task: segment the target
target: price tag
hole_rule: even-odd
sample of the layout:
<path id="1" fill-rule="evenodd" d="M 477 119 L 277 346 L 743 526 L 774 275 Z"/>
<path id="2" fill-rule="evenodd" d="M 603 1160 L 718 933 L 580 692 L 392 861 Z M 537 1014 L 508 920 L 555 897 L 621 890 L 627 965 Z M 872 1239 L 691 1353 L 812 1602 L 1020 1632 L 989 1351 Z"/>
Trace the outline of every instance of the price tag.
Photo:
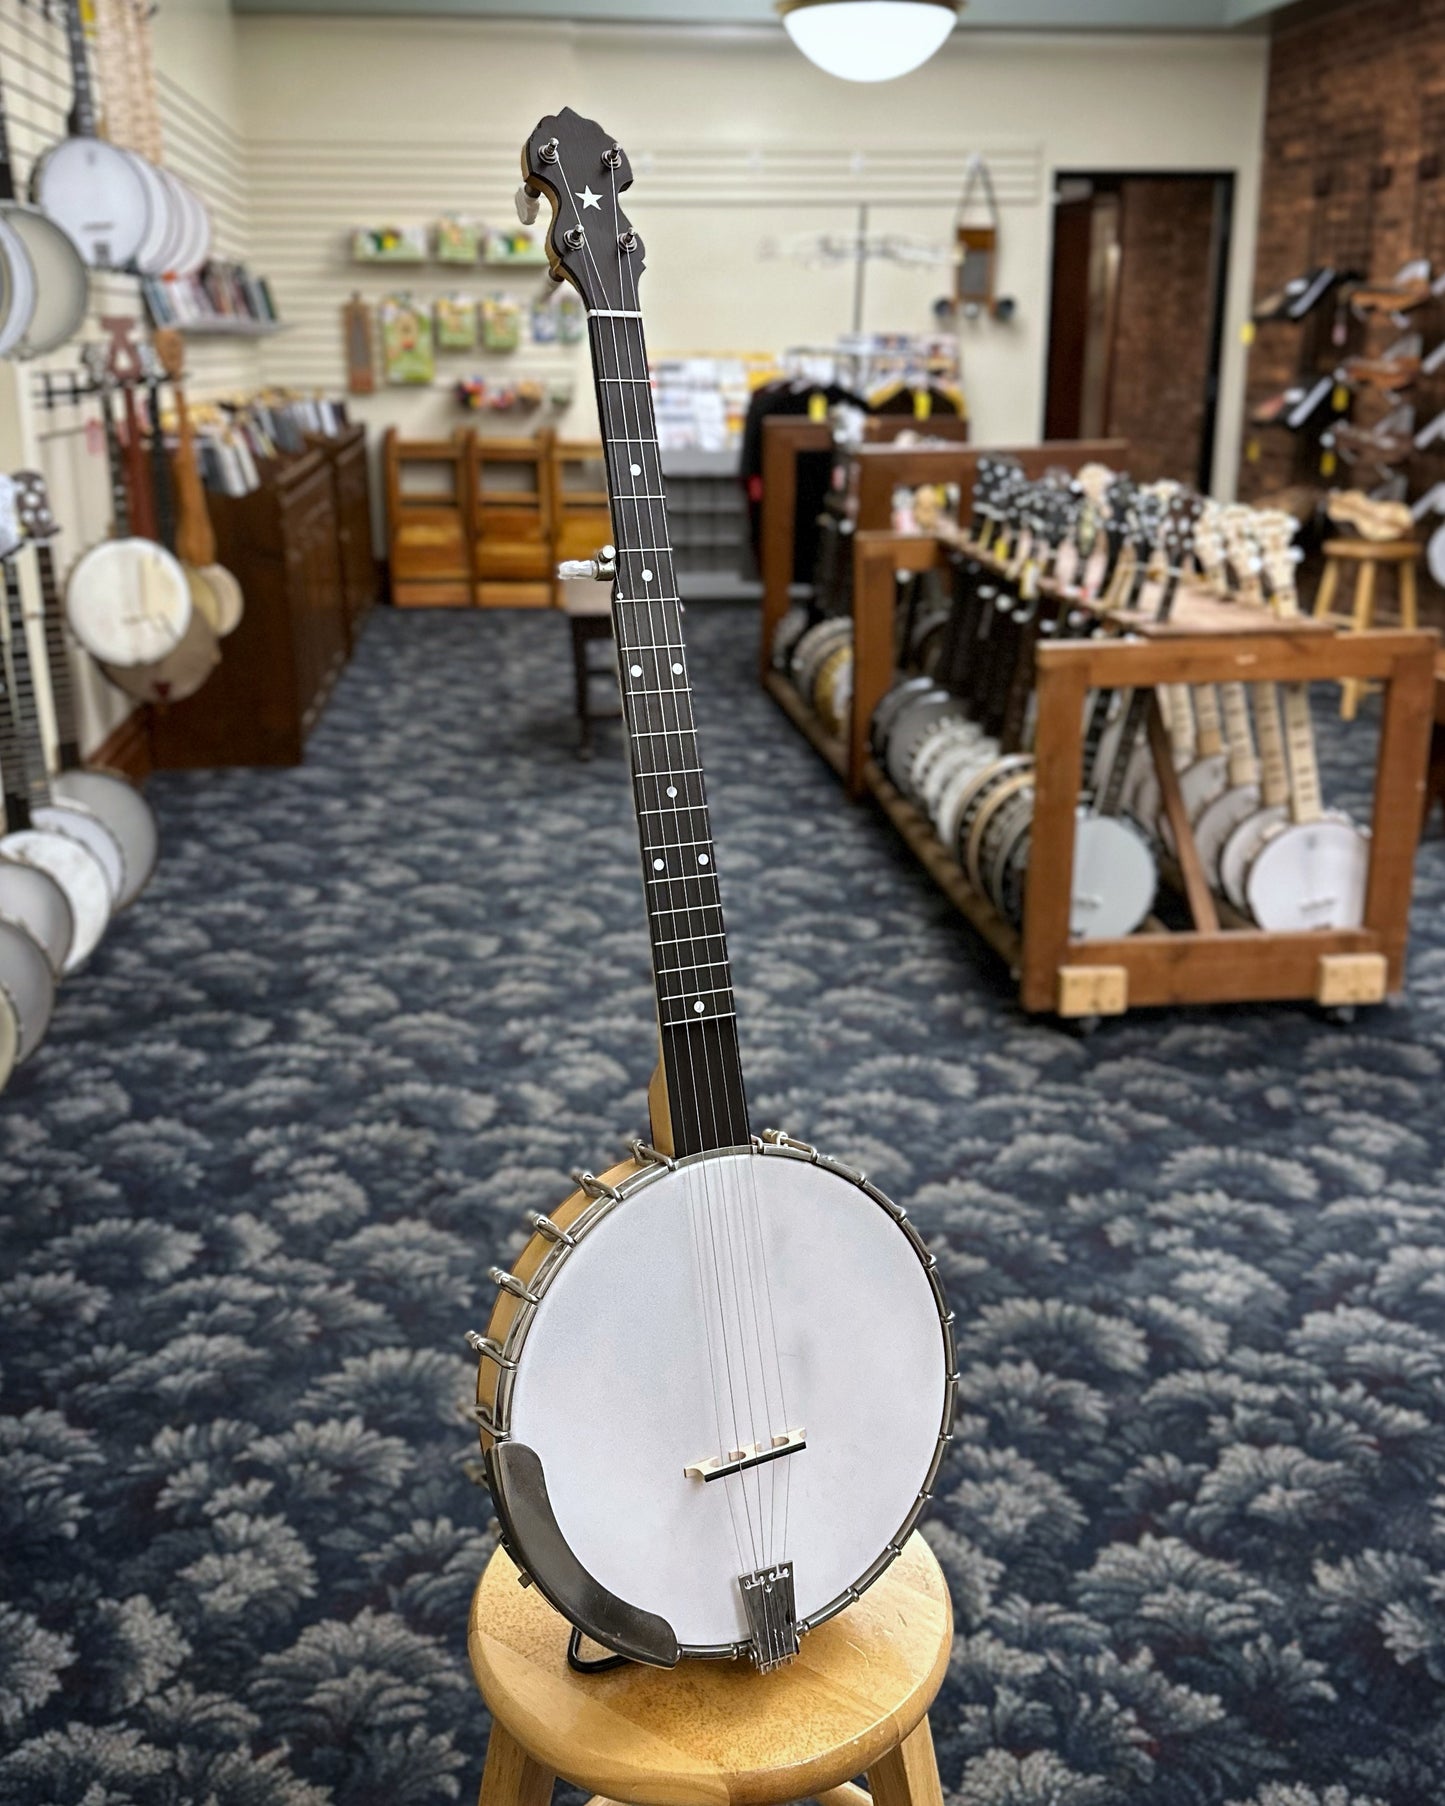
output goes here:
<path id="1" fill-rule="evenodd" d="M 1320 472 L 1323 477 L 1328 478 L 1334 476 L 1337 466 L 1337 460 L 1336 453 L 1331 449 L 1327 449 L 1322 452 L 1320 462 Z"/>
<path id="2" fill-rule="evenodd" d="M 1249 349 L 1256 341 L 1256 323 L 1252 320 L 1246 320 L 1242 325 L 1240 331 L 1240 339 L 1243 346 Z"/>
<path id="3" fill-rule="evenodd" d="M 816 425 L 826 422 L 828 411 L 828 404 L 826 395 L 821 391 L 814 391 L 810 394 L 808 402 L 808 420 Z"/>
<path id="4" fill-rule="evenodd" d="M 1332 394 L 1331 403 L 1333 410 L 1337 413 L 1343 414 L 1348 410 L 1350 403 L 1350 390 L 1343 384 L 1336 383 Z"/>
<path id="5" fill-rule="evenodd" d="M 913 410 L 914 418 L 920 421 L 930 419 L 932 410 L 932 398 L 931 391 L 925 388 L 913 390 Z"/>
<path id="6" fill-rule="evenodd" d="M 1245 454 L 1246 461 L 1252 464 L 1259 462 L 1262 454 L 1261 442 L 1258 437 L 1252 437 L 1246 441 Z"/>

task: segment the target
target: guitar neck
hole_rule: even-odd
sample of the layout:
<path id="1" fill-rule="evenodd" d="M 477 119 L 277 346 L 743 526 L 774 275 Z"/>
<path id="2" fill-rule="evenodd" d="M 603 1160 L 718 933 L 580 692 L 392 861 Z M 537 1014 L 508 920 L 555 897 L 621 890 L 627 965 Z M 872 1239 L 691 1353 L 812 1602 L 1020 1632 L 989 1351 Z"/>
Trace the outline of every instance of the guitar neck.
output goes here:
<path id="1" fill-rule="evenodd" d="M 1257 683 L 1252 686 L 1255 718 L 1259 747 L 1261 802 L 1267 806 L 1277 806 L 1286 802 L 1290 795 L 1290 776 L 1278 687 L 1272 683 Z"/>
<path id="2" fill-rule="evenodd" d="M 78 719 L 73 676 L 66 639 L 63 612 L 51 546 L 47 540 L 40 540 L 36 547 L 43 612 L 43 626 L 57 739 L 57 758 L 60 771 L 78 770 L 82 763 L 78 730 Z"/>
<path id="3" fill-rule="evenodd" d="M 72 136 L 96 137 L 97 121 L 90 78 L 87 48 L 81 14 L 82 0 L 70 0 L 65 8 L 66 18 L 67 42 L 71 64 L 73 85 L 73 104 L 67 123 Z"/>
<path id="4" fill-rule="evenodd" d="M 1225 739 L 1229 757 L 1228 773 L 1230 785 L 1235 788 L 1257 783 L 1259 779 L 1259 762 L 1256 754 L 1245 688 L 1240 682 L 1222 685 L 1220 691 Z"/>
<path id="5" fill-rule="evenodd" d="M 113 536 L 117 538 L 129 538 L 132 532 L 130 508 L 122 451 L 115 423 L 112 401 L 112 388 L 108 382 L 101 385 L 99 399 L 106 446 L 107 468 L 111 491 Z"/>
<path id="6" fill-rule="evenodd" d="M 656 999 L 675 1153 L 681 1155 L 748 1142 L 749 1129 L 736 1026 L 735 1002 L 682 629 L 682 612 L 664 500 L 660 453 L 640 314 L 633 311 L 598 311 L 590 315 L 591 350 L 609 486 L 616 560 L 613 614 L 651 942 Z"/>
<path id="7" fill-rule="evenodd" d="M 1197 734 L 1197 750 L 1200 757 L 1211 757 L 1223 751 L 1224 744 L 1218 692 L 1212 684 L 1202 684 L 1193 689 L 1193 703 Z"/>
<path id="8" fill-rule="evenodd" d="M 7 631 L 7 693 L 10 703 L 14 772 L 7 770 L 4 780 L 7 796 L 22 791 L 31 807 L 50 801 L 48 772 L 40 726 L 18 569 L 14 557 L 4 560 Z"/>

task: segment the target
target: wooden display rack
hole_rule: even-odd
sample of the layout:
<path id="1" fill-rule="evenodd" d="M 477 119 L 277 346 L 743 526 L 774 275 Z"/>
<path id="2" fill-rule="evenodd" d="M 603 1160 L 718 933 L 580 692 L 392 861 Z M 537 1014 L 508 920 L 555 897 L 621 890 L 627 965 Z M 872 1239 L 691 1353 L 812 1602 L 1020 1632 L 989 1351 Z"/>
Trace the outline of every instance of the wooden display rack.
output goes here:
<path id="1" fill-rule="evenodd" d="M 941 540 L 865 530 L 854 540 L 854 696 L 847 740 L 826 734 L 786 679 L 769 669 L 765 686 L 844 781 L 852 798 L 870 791 L 942 889 L 1011 968 L 1024 1010 L 1077 1018 L 1119 1014 L 1133 1007 L 1294 999 L 1338 1006 L 1377 1002 L 1403 988 L 1411 886 L 1433 713 L 1436 634 L 1399 630 L 1346 635 L 1308 617 L 1286 623 L 1263 609 L 1184 595 L 1167 625 L 1138 625 L 1130 639 L 1104 637 L 1038 647 L 1033 848 L 1021 931 L 978 893 L 922 814 L 899 793 L 869 756 L 869 725 L 876 706 L 894 680 L 896 576 L 943 566 L 951 548 Z M 1090 689 L 1257 682 L 1296 683 L 1349 678 L 1374 681 L 1384 689 L 1364 921 L 1360 929 L 1273 933 L 1258 930 L 1214 898 L 1203 878 L 1156 702 L 1149 731 L 1162 792 L 1179 852 L 1178 867 L 1166 873 L 1187 901 L 1193 928 L 1175 933 L 1156 920 L 1126 939 L 1084 941 L 1069 936 L 1069 915 L 1076 812 L 1082 784 L 1085 701 Z"/>

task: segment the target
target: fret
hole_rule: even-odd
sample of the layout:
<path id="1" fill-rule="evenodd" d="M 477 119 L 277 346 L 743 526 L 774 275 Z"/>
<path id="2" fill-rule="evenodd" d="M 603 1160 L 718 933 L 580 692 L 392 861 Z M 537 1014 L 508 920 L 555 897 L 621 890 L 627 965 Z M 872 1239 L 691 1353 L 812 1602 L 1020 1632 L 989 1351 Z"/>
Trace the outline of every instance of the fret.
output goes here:
<path id="1" fill-rule="evenodd" d="M 663 975 L 670 977 L 678 976 L 691 971 L 707 971 L 716 970 L 725 972 L 729 971 L 729 962 L 725 956 L 718 959 L 687 962 L 664 968 Z"/>
<path id="2" fill-rule="evenodd" d="M 730 1010 L 712 1010 L 703 1015 L 690 1016 L 684 1015 L 673 1021 L 662 1020 L 661 1026 L 669 1029 L 690 1028 L 696 1025 L 704 1025 L 709 1022 L 725 1019 L 734 1019 L 736 1011 Z"/>
<path id="3" fill-rule="evenodd" d="M 678 945 L 693 945 L 698 941 L 714 939 L 725 939 L 725 935 L 722 930 L 714 930 L 694 935 L 669 939 L 665 938 L 654 938 L 653 943 L 654 948 Z"/>
<path id="4" fill-rule="evenodd" d="M 694 904 L 649 908 L 648 913 L 650 917 L 657 917 L 675 915 L 688 915 L 706 909 L 722 909 L 719 901 L 701 901 Z"/>

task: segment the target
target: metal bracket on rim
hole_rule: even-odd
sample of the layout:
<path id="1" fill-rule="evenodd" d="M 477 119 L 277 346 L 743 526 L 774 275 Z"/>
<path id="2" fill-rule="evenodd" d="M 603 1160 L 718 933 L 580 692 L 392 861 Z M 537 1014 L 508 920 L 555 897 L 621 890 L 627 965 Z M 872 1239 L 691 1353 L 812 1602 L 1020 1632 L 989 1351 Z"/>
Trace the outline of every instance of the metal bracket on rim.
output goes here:
<path id="1" fill-rule="evenodd" d="M 588 1196 L 594 1199 L 605 1197 L 615 1202 L 621 1201 L 622 1195 L 619 1189 L 604 1181 L 588 1170 L 582 1169 L 575 1169 L 570 1176 L 576 1186 Z"/>
<path id="2" fill-rule="evenodd" d="M 576 1238 L 543 1213 L 528 1210 L 525 1214 L 525 1219 L 535 1232 L 552 1242 L 570 1248 L 576 1246 Z"/>
<path id="3" fill-rule="evenodd" d="M 488 1277 L 499 1287 L 524 1303 L 535 1306 L 539 1301 L 538 1295 L 534 1293 L 515 1275 L 496 1266 L 488 1267 Z"/>
<path id="4" fill-rule="evenodd" d="M 499 1368 L 509 1371 L 516 1370 L 517 1362 L 505 1355 L 501 1346 L 495 1340 L 472 1331 L 467 1331 L 464 1336 L 469 1347 L 481 1358 L 491 1359 Z"/>
<path id="5" fill-rule="evenodd" d="M 675 1170 L 676 1161 L 639 1137 L 633 1137 L 628 1141 L 627 1146 L 636 1159 L 645 1163 L 660 1166 L 670 1171 Z"/>
<path id="6" fill-rule="evenodd" d="M 761 1140 L 777 1148 L 789 1150 L 801 1154 L 815 1162 L 818 1158 L 818 1152 L 815 1147 L 777 1128 L 768 1128 L 763 1131 Z"/>

